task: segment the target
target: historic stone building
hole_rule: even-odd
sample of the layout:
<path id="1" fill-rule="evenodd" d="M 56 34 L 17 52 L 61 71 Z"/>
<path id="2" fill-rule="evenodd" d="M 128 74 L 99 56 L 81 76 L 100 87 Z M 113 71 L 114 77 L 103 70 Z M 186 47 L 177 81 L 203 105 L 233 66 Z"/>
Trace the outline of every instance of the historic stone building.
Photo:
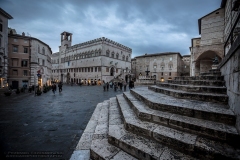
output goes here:
<path id="1" fill-rule="evenodd" d="M 9 19 L 13 19 L 13 17 L 2 9 L 1 7 L 0 10 L 0 88 L 7 87 L 8 77 L 8 46 L 8 21 Z"/>
<path id="2" fill-rule="evenodd" d="M 181 54 L 177 52 L 167 52 L 165 53 L 147 54 L 140 56 L 135 57 L 132 62 L 133 66 L 132 65 L 133 74 L 138 80 L 139 76 L 147 76 L 147 72 L 149 76 L 155 76 L 156 80 L 163 81 L 170 80 L 177 76 L 181 76 L 183 72 L 184 63 L 183 62 L 183 58 Z"/>
<path id="3" fill-rule="evenodd" d="M 61 35 L 61 45 L 59 48 L 59 52 L 53 54 L 52 57 L 53 68 L 52 72 L 52 81 L 61 81 L 65 83 L 100 83 L 103 81 L 107 82 L 117 77 L 127 80 L 129 75 L 131 71 L 131 59 L 132 49 L 123 45 L 106 38 L 105 37 L 99 38 L 82 43 L 78 44 L 72 46 L 72 34 L 64 31 Z"/>
<path id="4" fill-rule="evenodd" d="M 16 34 L 10 28 L 8 38 L 9 39 L 8 46 L 9 55 L 8 60 L 9 64 L 8 79 L 9 85 L 11 85 L 14 89 L 23 87 L 23 85 L 29 86 L 30 85 L 37 85 L 41 87 L 45 84 L 50 85 L 51 79 L 51 56 L 52 52 L 50 47 L 47 44 L 36 38 L 28 36 L 25 36 L 25 33 L 22 33 L 22 35 Z"/>
<path id="5" fill-rule="evenodd" d="M 221 74 L 224 76 L 225 84 L 227 88 L 227 94 L 229 98 L 228 103 L 230 107 L 234 112 L 237 117 L 237 121 L 236 126 L 238 130 L 239 134 L 240 132 L 240 48 L 240 35 L 239 37 L 240 31 L 240 0 L 226 1 L 228 0 L 222 0 L 221 5 L 221 7 L 224 11 L 224 18 L 225 22 L 224 29 L 224 56 L 221 63 L 220 63 L 218 67 L 221 71 Z"/>
<path id="6" fill-rule="evenodd" d="M 215 57 L 217 57 L 219 61 L 221 61 L 224 55 L 223 45 L 224 45 L 223 41 L 224 21 L 224 8 L 220 8 L 206 15 L 198 20 L 199 28 L 199 33 L 201 37 L 192 39 L 192 43 L 190 48 L 191 54 L 191 62 L 190 75 L 192 76 L 196 76 L 203 72 L 207 72 L 211 68 L 213 63 L 212 62 Z"/>
<path id="7" fill-rule="evenodd" d="M 190 76 L 190 63 L 191 55 L 183 55 L 182 58 L 183 56 L 182 61 L 183 59 L 183 65 L 182 68 L 183 66 L 182 76 Z"/>

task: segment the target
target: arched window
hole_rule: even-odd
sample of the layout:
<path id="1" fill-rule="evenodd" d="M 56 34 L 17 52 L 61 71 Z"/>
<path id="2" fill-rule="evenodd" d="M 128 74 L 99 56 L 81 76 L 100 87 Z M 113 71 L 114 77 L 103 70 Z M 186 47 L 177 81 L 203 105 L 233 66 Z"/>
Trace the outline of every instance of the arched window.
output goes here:
<path id="1" fill-rule="evenodd" d="M 161 64 L 161 69 L 164 69 L 165 65 L 163 61 Z"/>
<path id="2" fill-rule="evenodd" d="M 109 57 L 109 55 L 110 51 L 108 49 L 106 52 L 106 56 Z"/>
<path id="3" fill-rule="evenodd" d="M 171 69 L 173 68 L 173 62 L 171 60 L 168 64 L 168 68 Z"/>
<path id="4" fill-rule="evenodd" d="M 123 55 L 122 58 L 123 61 L 125 61 L 125 55 Z"/>
<path id="5" fill-rule="evenodd" d="M 98 50 L 96 48 L 95 52 L 95 56 L 98 56 Z"/>
<path id="6" fill-rule="evenodd" d="M 101 53 L 101 49 L 98 50 L 98 54 L 100 57 Z"/>
<path id="7" fill-rule="evenodd" d="M 128 56 L 126 56 L 126 61 L 128 61 Z"/>
<path id="8" fill-rule="evenodd" d="M 119 54 L 117 53 L 116 55 L 116 59 L 118 59 L 119 58 Z"/>
<path id="9" fill-rule="evenodd" d="M 114 52 L 111 53 L 111 58 L 114 58 Z"/>
<path id="10" fill-rule="evenodd" d="M 43 46 L 42 51 L 42 53 L 45 54 L 45 48 Z"/>
<path id="11" fill-rule="evenodd" d="M 95 55 L 94 51 L 92 49 L 91 54 L 91 56 L 94 57 Z"/>

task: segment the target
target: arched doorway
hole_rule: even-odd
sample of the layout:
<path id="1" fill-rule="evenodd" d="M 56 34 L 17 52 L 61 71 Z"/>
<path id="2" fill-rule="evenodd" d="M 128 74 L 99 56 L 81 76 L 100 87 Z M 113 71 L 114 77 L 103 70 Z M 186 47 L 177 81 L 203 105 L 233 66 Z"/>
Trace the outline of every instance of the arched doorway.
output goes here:
<path id="1" fill-rule="evenodd" d="M 114 76 L 114 68 L 113 66 L 110 70 L 110 76 Z"/>
<path id="2" fill-rule="evenodd" d="M 207 51 L 203 53 L 196 59 L 195 64 L 195 76 L 197 76 L 201 73 L 208 72 L 211 68 L 212 70 L 213 61 L 216 55 L 219 61 L 219 64 L 222 60 L 222 58 L 215 52 L 210 50 L 208 51 Z"/>

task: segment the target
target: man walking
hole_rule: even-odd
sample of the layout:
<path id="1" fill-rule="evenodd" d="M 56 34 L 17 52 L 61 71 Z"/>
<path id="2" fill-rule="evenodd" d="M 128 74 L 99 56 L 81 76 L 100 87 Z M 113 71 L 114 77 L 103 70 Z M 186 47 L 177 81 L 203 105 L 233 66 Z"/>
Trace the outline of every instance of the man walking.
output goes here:
<path id="1" fill-rule="evenodd" d="M 52 90 L 55 96 L 56 87 L 56 84 L 54 83 L 53 82 L 52 89 Z"/>
<path id="2" fill-rule="evenodd" d="M 59 82 L 58 86 L 59 90 L 59 92 L 62 92 L 62 82 Z"/>

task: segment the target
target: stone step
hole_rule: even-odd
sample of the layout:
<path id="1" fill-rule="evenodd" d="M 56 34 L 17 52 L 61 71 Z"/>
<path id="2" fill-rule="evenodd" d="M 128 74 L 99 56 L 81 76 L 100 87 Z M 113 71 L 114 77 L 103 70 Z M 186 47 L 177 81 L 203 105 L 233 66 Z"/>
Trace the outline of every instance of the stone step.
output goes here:
<path id="1" fill-rule="evenodd" d="M 70 160 L 81 159 L 90 159 L 90 151 L 92 140 L 93 135 L 95 131 L 98 122 L 99 112 L 101 111 L 102 107 L 102 103 L 98 103 L 84 131 L 70 159 Z"/>
<path id="2" fill-rule="evenodd" d="M 136 158 L 135 158 L 118 148 L 108 143 L 108 136 L 109 110 L 110 102 L 109 100 L 103 102 L 101 111 L 99 113 L 97 125 L 95 129 L 94 133 L 92 137 L 92 141 L 90 151 L 90 158 L 93 159 L 119 159 L 120 156 L 122 160 L 123 159 L 127 159 L 136 160 Z"/>
<path id="3" fill-rule="evenodd" d="M 175 159 L 175 158 L 188 160 L 192 159 L 196 159 L 192 157 L 191 157 L 176 150 L 170 148 L 164 145 L 159 143 L 154 140 L 148 139 L 130 132 L 125 130 L 124 128 L 124 124 L 122 118 L 119 107 L 118 108 L 116 98 L 110 100 L 109 117 L 109 125 L 108 142 L 113 145 L 119 148 L 120 148 L 126 152 L 139 159 L 151 160 L 156 159 Z"/>
<path id="4" fill-rule="evenodd" d="M 183 76 L 185 77 L 175 77 L 175 80 L 219 80 L 223 81 L 224 80 L 224 76 L 197 76 L 193 77 L 187 76 Z"/>
<path id="5" fill-rule="evenodd" d="M 198 100 L 212 102 L 216 102 L 226 104 L 228 103 L 228 96 L 225 94 L 207 93 L 203 93 L 191 92 L 179 90 L 171 89 L 163 87 L 153 86 L 151 86 L 147 87 L 151 90 L 168 95 L 178 98 L 183 98 L 187 99 Z"/>
<path id="6" fill-rule="evenodd" d="M 202 92 L 213 93 L 217 93 L 226 94 L 227 90 L 227 88 L 226 87 L 212 86 L 196 85 L 183 85 L 177 84 L 165 83 L 161 82 L 163 83 L 158 83 L 157 86 L 162 87 L 166 87 L 172 89 L 181 90 L 191 92 Z"/>
<path id="7" fill-rule="evenodd" d="M 135 97 L 130 97 L 129 96 L 130 100 L 135 100 L 136 98 L 141 101 L 145 103 L 149 108 L 156 110 L 163 111 L 171 113 L 178 114 L 185 116 L 191 117 L 223 123 L 231 125 L 235 125 L 236 121 L 236 117 L 233 112 L 233 111 L 229 109 L 229 105 L 222 104 L 210 102 L 206 102 L 194 100 L 182 99 L 177 98 L 160 93 L 157 93 L 148 89 L 147 87 L 142 87 L 140 88 L 133 89 L 129 92 Z M 126 92 L 127 93 L 123 95 L 131 94 L 128 92 Z"/>
<path id="8" fill-rule="evenodd" d="M 228 145 L 228 144 L 207 139 L 195 134 L 187 133 L 183 131 L 167 127 L 164 125 L 157 125 L 150 122 L 142 121 L 137 117 L 132 109 L 122 95 L 117 95 L 117 99 L 122 115 L 123 115 L 124 127 L 127 131 L 134 133 L 153 140 L 157 142 L 171 147 L 180 151 L 202 159 L 204 157 L 209 159 L 218 158 L 222 158 L 235 159 L 239 157 L 239 150 L 234 149 L 234 147 Z M 196 148 L 202 151 L 200 152 L 195 152 Z M 131 142 L 128 137 L 125 138 Z M 236 138 L 235 141 L 240 142 Z M 209 145 L 214 143 L 214 146 Z M 135 106 L 139 106 L 139 102 L 138 104 Z M 114 130 L 120 130 L 119 128 Z M 118 141 L 120 140 L 115 140 Z"/>
<path id="9" fill-rule="evenodd" d="M 124 95 L 124 96 L 132 108 L 136 115 L 140 120 L 147 121 L 167 126 L 168 127 L 173 128 L 184 131 L 188 131 L 188 132 L 219 140 L 223 141 L 227 141 L 226 142 L 234 145 L 236 141 L 236 139 L 240 139 L 240 137 L 236 129 L 233 125 L 229 125 L 212 121 L 203 120 L 191 117 L 184 116 L 167 112 L 157 111 L 147 107 L 144 103 L 136 99 L 133 95 L 128 92 L 127 91 Z"/>
<path id="10" fill-rule="evenodd" d="M 200 76 L 221 76 L 221 72 L 219 71 L 217 72 L 212 72 L 204 73 L 200 73 Z"/>
<path id="11" fill-rule="evenodd" d="M 225 81 L 217 80 L 168 80 L 168 83 L 174 84 L 189 85 L 198 85 L 213 86 L 225 86 Z"/>
<path id="12" fill-rule="evenodd" d="M 80 140 L 77 146 L 70 159 L 70 160 L 89 159 L 90 159 L 90 153 L 91 155 L 91 159 L 109 159 L 116 160 L 118 159 L 135 160 L 137 159 L 133 157 L 125 152 L 114 146 L 108 143 L 108 137 L 107 139 L 108 129 L 108 117 L 108 109 L 109 101 L 104 101 L 103 103 L 99 103 L 96 108 L 82 135 Z"/>

